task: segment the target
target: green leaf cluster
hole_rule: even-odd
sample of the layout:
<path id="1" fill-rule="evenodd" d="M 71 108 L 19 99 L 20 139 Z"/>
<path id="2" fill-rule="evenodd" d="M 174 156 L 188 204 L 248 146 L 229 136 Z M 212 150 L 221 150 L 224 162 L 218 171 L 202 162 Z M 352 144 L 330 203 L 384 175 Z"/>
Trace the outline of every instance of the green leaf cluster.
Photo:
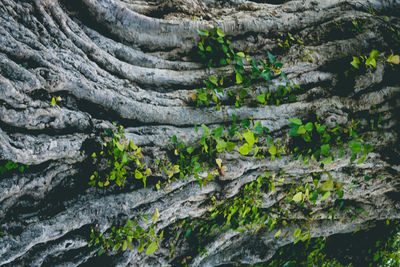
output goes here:
<path id="1" fill-rule="evenodd" d="M 146 249 L 146 254 L 153 254 L 159 247 L 159 243 L 163 236 L 163 230 L 158 237 L 156 234 L 155 222 L 158 220 L 159 214 L 158 210 L 156 209 L 152 222 L 148 228 L 144 229 L 139 225 L 137 220 L 128 220 L 125 225 L 119 228 L 115 226 L 113 227 L 111 232 L 106 234 L 100 233 L 92 229 L 90 236 L 91 239 L 88 245 L 89 247 L 94 246 L 99 247 L 98 254 L 100 256 L 105 252 L 111 250 L 116 251 L 120 249 L 124 251 L 128 248 L 132 251 L 134 246 L 138 246 L 138 252 L 141 253 Z M 148 220 L 146 216 L 141 217 L 147 222 Z"/>
<path id="2" fill-rule="evenodd" d="M 146 187 L 146 183 L 147 177 L 151 174 L 151 170 L 147 168 L 145 164 L 141 163 L 140 159 L 142 158 L 141 148 L 135 145 L 132 141 L 127 139 L 124 135 L 122 125 L 113 129 L 107 133 L 113 136 L 107 141 L 103 143 L 103 148 L 97 156 L 96 152 L 92 154 L 92 159 L 96 162 L 100 163 L 106 161 L 108 164 L 105 169 L 99 169 L 93 172 L 93 173 L 90 177 L 89 185 L 103 187 L 109 186 L 111 182 L 115 182 L 119 187 L 123 186 L 127 177 L 132 177 L 143 182 L 144 187 Z"/>
<path id="3" fill-rule="evenodd" d="M 201 37 L 201 39 L 198 45 L 198 53 L 206 66 L 211 67 L 215 67 L 224 66 L 228 64 L 233 60 L 234 52 L 230 47 L 231 41 L 227 39 L 225 34 L 222 30 L 217 27 L 213 27 L 210 31 L 206 30 L 198 30 L 198 32 Z"/>
<path id="4" fill-rule="evenodd" d="M 373 52 L 372 50 L 367 58 L 367 56 L 353 57 L 353 61 L 349 63 L 355 68 L 359 70 L 361 62 L 364 62 L 366 68 L 371 67 L 376 68 L 376 61 L 379 54 L 379 51 L 377 50 L 373 50 Z"/>
<path id="5" fill-rule="evenodd" d="M 356 159 L 358 154 L 363 153 L 364 155 L 359 159 L 358 163 L 362 163 L 366 159 L 366 155 L 372 151 L 373 147 L 371 144 L 363 143 L 363 138 L 357 135 L 357 127 L 358 123 L 353 120 L 348 127 L 337 124 L 335 128 L 331 129 L 321 123 L 318 117 L 316 121 L 304 123 L 299 118 L 290 118 L 289 133 L 292 137 L 292 143 L 291 147 L 297 158 L 303 158 L 305 163 L 308 163 L 309 159 L 320 161 L 324 164 L 329 164 L 337 157 L 341 158 L 344 154 L 343 145 L 348 142 L 349 149 L 353 154 L 350 160 L 352 162 Z M 338 153 L 334 154 L 332 150 L 333 147 L 339 147 Z"/>
<path id="6" fill-rule="evenodd" d="M 6 161 L 8 162 L 1 166 L 0 167 L 0 175 L 2 175 L 8 172 L 10 172 L 14 170 L 18 170 L 20 173 L 24 172 L 26 168 L 29 168 L 29 166 L 21 164 L 19 164 L 15 162 L 11 161 Z"/>
<path id="7" fill-rule="evenodd" d="M 274 75 L 280 74 L 286 81 L 286 75 L 282 70 L 283 64 L 276 61 L 275 57 L 269 52 L 267 52 L 268 60 L 257 60 L 246 55 L 242 52 L 235 53 L 230 47 L 231 43 L 229 40 L 225 40 L 225 34 L 215 26 L 211 31 L 203 30 L 197 30 L 202 38 L 198 46 L 199 50 L 198 52 L 202 57 L 208 67 L 212 67 L 226 65 L 233 62 L 233 65 L 235 73 L 233 79 L 238 87 L 236 94 L 229 90 L 229 95 L 236 107 L 242 106 L 244 99 L 249 96 L 253 80 L 262 79 L 266 81 L 270 81 Z M 217 110 L 219 110 L 222 103 L 219 96 L 226 94 L 222 87 L 225 77 L 219 77 L 211 76 L 208 80 L 204 82 L 205 87 L 197 90 L 197 95 L 193 97 L 198 106 L 207 106 L 212 102 L 216 104 Z M 285 87 L 282 84 L 276 92 L 269 92 L 268 87 L 265 93 L 258 96 L 255 103 L 261 103 L 265 105 L 270 104 L 274 104 L 278 105 L 283 101 L 291 102 L 296 100 L 296 96 L 291 93 L 292 88 L 287 82 Z M 251 73 L 245 70 L 251 68 Z M 300 88 L 297 85 L 292 87 Z M 220 61 L 220 65 L 215 63 Z M 228 52 L 225 53 L 226 48 Z"/>

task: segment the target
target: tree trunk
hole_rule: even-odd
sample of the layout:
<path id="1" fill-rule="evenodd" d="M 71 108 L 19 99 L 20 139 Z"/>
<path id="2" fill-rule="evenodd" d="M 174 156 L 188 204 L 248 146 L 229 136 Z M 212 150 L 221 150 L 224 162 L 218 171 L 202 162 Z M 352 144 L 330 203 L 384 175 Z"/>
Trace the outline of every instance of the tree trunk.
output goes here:
<path id="1" fill-rule="evenodd" d="M 311 181 L 310 173 L 324 173 L 318 162 L 312 161 L 307 165 L 287 154 L 276 160 L 255 158 L 241 155 L 238 151 L 223 152 L 219 156 L 227 167 L 225 173 L 201 188 L 194 177 L 173 182 L 163 189 L 156 190 L 154 181 L 162 179 L 155 171 L 146 188 L 133 179 L 121 187 L 98 188 L 87 185 L 94 169 L 90 155 L 100 147 L 104 130 L 113 128 L 112 121 L 125 126 L 125 135 L 142 149 L 145 163 L 154 169 L 154 160 L 168 157 L 172 135 L 195 147 L 201 135 L 195 131 L 195 125 L 204 124 L 212 128 L 222 125 L 230 127 L 233 113 L 240 120 L 251 118 L 262 123 L 274 139 L 290 140 L 288 133 L 289 118 L 300 118 L 304 121 L 317 116 L 331 129 L 336 123 L 349 125 L 351 117 L 360 122 L 361 133 L 374 148 L 362 164 L 350 163 L 351 152 L 325 166 L 334 180 L 343 184 L 345 206 L 352 208 L 363 209 L 363 213 L 337 213 L 334 218 L 328 217 L 329 208 L 339 205 L 335 196 L 313 206 L 314 216 L 312 238 L 352 233 L 359 228 L 367 232 L 382 221 L 400 220 L 400 152 L 399 148 L 400 84 L 398 65 L 385 62 L 391 53 L 399 54 L 399 42 L 393 39 L 399 29 L 400 2 L 396 0 L 253 1 L 237 0 L 222 1 L 214 0 L 92 0 L 44 1 L 0 0 L 0 166 L 10 161 L 29 167 L 22 172 L 14 171 L 6 172 L 0 180 L 0 262 L 1 266 L 22 266 L 104 264 L 111 266 L 158 266 L 179 265 L 184 258 L 194 266 L 211 266 L 260 263 L 269 261 L 278 249 L 295 241 L 292 232 L 306 220 L 303 214 L 283 200 L 292 186 Z M 226 100 L 219 111 L 215 106 L 197 107 L 191 98 L 210 76 L 224 75 L 229 77 L 235 73 L 231 66 L 206 68 L 195 53 L 200 39 L 197 29 L 209 29 L 216 24 L 232 41 L 232 48 L 263 60 L 270 50 L 281 63 L 290 83 L 300 85 L 296 102 L 274 105 L 244 105 L 238 108 Z M 274 193 L 264 193 L 262 209 L 278 205 L 290 211 L 287 225 L 278 228 L 289 235 L 274 238 L 275 232 L 264 228 L 242 232 L 225 229 L 216 236 L 202 241 L 207 254 L 199 253 L 184 232 L 175 239 L 176 224 L 188 218 L 208 221 L 212 195 L 222 202 L 237 196 L 242 188 L 264 172 L 277 173 L 283 171 L 284 184 L 277 185 Z M 99 258 L 95 247 L 87 247 L 91 228 L 108 233 L 113 225 L 120 225 L 143 214 L 153 214 L 156 207 L 160 214 L 156 227 L 158 235 L 164 229 L 164 236 L 157 251 L 151 256 L 134 250 L 108 252 Z M 368 56 L 373 49 L 381 51 L 376 66 L 357 72 L 350 64 L 353 56 Z M 284 82 L 283 77 L 275 77 L 267 84 L 271 89 Z M 371 120 L 380 117 L 379 132 L 371 130 Z M 257 81 L 254 87 L 259 90 L 266 86 L 265 82 Z M 171 258 L 171 242 L 176 244 Z M 53 97 L 58 99 L 55 106 L 51 104 Z M 235 88 L 228 83 L 226 90 Z"/>

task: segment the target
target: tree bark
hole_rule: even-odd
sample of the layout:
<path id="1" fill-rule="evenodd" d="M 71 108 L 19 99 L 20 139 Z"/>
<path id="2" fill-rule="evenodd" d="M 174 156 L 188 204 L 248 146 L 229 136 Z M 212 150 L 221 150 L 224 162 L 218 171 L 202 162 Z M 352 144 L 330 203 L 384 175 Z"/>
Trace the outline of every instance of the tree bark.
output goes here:
<path id="1" fill-rule="evenodd" d="M 378 60 L 376 67 L 346 78 L 353 56 L 367 55 L 374 49 L 381 51 L 382 59 L 399 52 L 399 44 L 393 41 L 391 28 L 399 30 L 400 1 L 394 0 L 255 1 L 181 0 L 118 1 L 106 0 L 32 1 L 0 0 L 0 164 L 10 161 L 31 166 L 27 171 L 7 173 L 0 180 L 0 231 L 5 233 L 0 239 L 0 266 L 31 266 L 96 264 L 96 249 L 87 247 L 91 228 L 98 224 L 100 232 L 109 231 L 111 227 L 142 214 L 152 214 L 157 207 L 161 215 L 156 225 L 158 231 L 171 232 L 176 222 L 188 218 L 206 219 L 212 204 L 209 200 L 213 195 L 222 201 L 236 196 L 242 187 L 267 170 L 273 172 L 285 171 L 283 184 L 277 187 L 275 194 L 264 194 L 263 208 L 281 202 L 291 185 L 310 180 L 310 172 L 322 172 L 317 162 L 304 165 L 287 154 L 274 161 L 243 156 L 236 152 L 220 154 L 227 169 L 226 174 L 200 188 L 194 177 L 172 183 L 164 190 L 156 190 L 150 180 L 148 188 L 140 188 L 132 181 L 122 188 L 100 189 L 87 185 L 92 171 L 90 155 L 101 142 L 100 135 L 116 121 L 126 128 L 125 135 L 142 148 L 146 164 L 154 167 L 154 159 L 166 157 L 173 134 L 188 144 L 195 144 L 199 138 L 194 126 L 204 124 L 212 128 L 232 123 L 232 113 L 240 120 L 251 117 L 268 127 L 273 138 L 289 139 L 287 118 L 307 119 L 316 115 L 331 128 L 337 123 L 346 124 L 352 118 L 359 119 L 362 133 L 370 136 L 368 142 L 375 146 L 363 164 L 350 164 L 350 153 L 325 167 L 345 189 L 344 199 L 349 207 L 361 208 L 366 212 L 351 219 L 351 214 L 339 214 L 333 219 L 327 218 L 329 208 L 335 205 L 334 199 L 314 207 L 318 219 L 313 225 L 312 237 L 330 236 L 351 233 L 360 227 L 366 231 L 381 221 L 400 219 L 400 148 L 399 144 L 400 86 L 398 67 Z M 195 51 L 200 38 L 196 30 L 209 28 L 214 24 L 221 28 L 233 42 L 232 47 L 237 51 L 245 51 L 253 57 L 264 59 L 269 50 L 282 62 L 289 81 L 301 86 L 296 102 L 264 106 L 245 106 L 223 105 L 219 111 L 214 107 L 194 107 L 191 97 L 209 76 L 235 74 L 232 67 L 206 68 L 197 60 Z M 262 229 L 256 233 L 249 231 L 243 233 L 229 230 L 205 241 L 206 255 L 195 253 L 182 233 L 174 252 L 182 258 L 190 256 L 192 266 L 217 266 L 227 264 L 254 264 L 270 260 L 278 249 L 294 241 L 294 237 L 290 234 L 283 238 L 274 238 L 275 232 Z M 173 234 L 165 237 L 156 253 L 152 255 L 130 251 L 109 253 L 100 259 L 112 266 L 165 266 L 179 264 L 170 254 Z M 281 230 L 292 232 L 304 218 L 293 210 L 290 224 Z M 382 116 L 381 133 L 369 129 L 370 119 Z M 287 37 L 289 31 L 297 42 L 285 49 L 277 45 Z M 272 88 L 284 83 L 282 78 L 275 78 L 267 85 Z M 352 21 L 363 21 L 362 30 L 355 29 Z M 52 96 L 63 99 L 51 106 Z M 266 84 L 260 81 L 254 85 L 259 90 Z"/>

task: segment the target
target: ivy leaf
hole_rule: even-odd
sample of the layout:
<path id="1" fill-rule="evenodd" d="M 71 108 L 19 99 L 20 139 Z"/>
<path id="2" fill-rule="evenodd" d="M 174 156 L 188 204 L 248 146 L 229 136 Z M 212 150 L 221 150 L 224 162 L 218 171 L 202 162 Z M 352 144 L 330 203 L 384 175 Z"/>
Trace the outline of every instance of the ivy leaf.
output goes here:
<path id="1" fill-rule="evenodd" d="M 274 236 L 275 238 L 280 236 L 281 234 L 281 230 L 278 230 L 275 234 Z"/>
<path id="2" fill-rule="evenodd" d="M 323 134 L 325 132 L 326 128 L 325 124 L 324 126 L 317 125 L 317 129 L 318 133 Z"/>
<path id="3" fill-rule="evenodd" d="M 146 251 L 146 254 L 149 255 L 154 253 L 158 248 L 158 246 L 156 242 L 154 240 L 148 247 Z"/>
<path id="4" fill-rule="evenodd" d="M 239 148 L 239 150 L 240 154 L 245 155 L 249 154 L 252 148 L 249 147 L 248 143 L 245 143 L 244 145 Z"/>
<path id="5" fill-rule="evenodd" d="M 199 35 L 203 36 L 207 36 L 208 37 L 209 36 L 209 32 L 206 30 L 198 30 L 197 28 L 197 33 L 198 31 Z"/>
<path id="6" fill-rule="evenodd" d="M 362 156 L 357 162 L 357 164 L 361 164 L 362 163 L 366 160 L 366 156 Z"/>
<path id="7" fill-rule="evenodd" d="M 171 142 L 173 143 L 177 143 L 177 137 L 175 134 L 173 137 L 172 135 Z"/>
<path id="8" fill-rule="evenodd" d="M 143 174 L 138 170 L 136 168 L 135 173 L 135 178 L 138 179 L 142 179 L 143 178 Z"/>
<path id="9" fill-rule="evenodd" d="M 311 138 L 309 134 L 308 136 L 307 132 L 306 134 L 303 134 L 302 136 L 304 140 L 304 141 L 309 142 L 311 142 Z"/>
<path id="10" fill-rule="evenodd" d="M 246 89 L 242 89 L 239 93 L 239 97 L 242 99 L 248 95 L 248 93 Z M 249 125 L 245 126 L 243 127 L 249 127 L 247 126 Z M 247 120 L 242 120 L 245 121 L 249 121 Z"/>
<path id="11" fill-rule="evenodd" d="M 121 246 L 121 243 L 117 243 L 113 248 L 114 251 L 118 250 Z"/>
<path id="12" fill-rule="evenodd" d="M 369 57 L 374 59 L 379 55 L 379 51 L 377 50 L 372 50 L 369 56 Z"/>
<path id="13" fill-rule="evenodd" d="M 221 37 L 219 37 L 216 39 L 218 43 L 223 44 L 224 42 L 223 38 Z"/>
<path id="14" fill-rule="evenodd" d="M 220 29 L 218 27 L 217 32 L 218 36 L 223 37 L 225 37 L 225 33 Z"/>
<path id="15" fill-rule="evenodd" d="M 186 147 L 188 148 L 186 149 L 189 154 L 192 154 L 194 150 L 194 148 L 189 146 L 190 147 Z"/>
<path id="16" fill-rule="evenodd" d="M 121 163 L 121 164 L 125 164 L 129 161 L 128 160 L 126 152 L 124 152 L 123 157 Z"/>
<path id="17" fill-rule="evenodd" d="M 102 256 L 100 255 L 104 254 L 105 251 L 103 247 L 102 246 L 98 252 L 98 256 Z"/>
<path id="18" fill-rule="evenodd" d="M 141 241 L 138 248 L 138 252 L 140 253 L 144 250 L 145 246 L 145 244 L 142 240 L 142 243 Z"/>
<path id="19" fill-rule="evenodd" d="M 302 121 L 300 119 L 296 118 L 290 118 L 287 120 L 297 125 L 302 125 Z"/>
<path id="20" fill-rule="evenodd" d="M 212 134 L 213 134 L 215 138 L 218 138 L 222 137 L 223 133 L 223 128 L 224 130 L 223 126 L 221 126 L 212 130 Z"/>
<path id="21" fill-rule="evenodd" d="M 132 150 L 137 150 L 138 148 L 130 139 L 129 146 Z"/>
<path id="22" fill-rule="evenodd" d="M 400 57 L 399 55 L 395 55 L 391 54 L 387 60 L 387 62 L 394 64 L 398 64 L 396 65 L 400 64 Z"/>
<path id="23" fill-rule="evenodd" d="M 256 100 L 261 103 L 265 103 L 265 94 L 261 94 L 257 96 Z"/>
<path id="24" fill-rule="evenodd" d="M 222 159 L 221 158 L 217 158 L 216 161 L 217 164 L 220 169 L 221 169 Z"/>
<path id="25" fill-rule="evenodd" d="M 298 132 L 296 133 L 301 135 L 306 133 L 306 130 L 304 126 L 302 125 L 301 124 L 297 131 Z"/>
<path id="26" fill-rule="evenodd" d="M 277 152 L 277 150 L 275 146 L 274 145 L 270 147 L 269 150 L 268 150 L 271 155 L 275 155 Z"/>
<path id="27" fill-rule="evenodd" d="M 323 164 L 330 164 L 333 160 L 332 156 L 330 156 L 321 161 Z"/>
<path id="28" fill-rule="evenodd" d="M 364 144 L 363 151 L 364 154 L 366 154 L 370 153 L 373 149 L 373 145 L 369 144 Z"/>
<path id="29" fill-rule="evenodd" d="M 239 85 L 240 84 L 243 82 L 243 78 L 241 74 L 238 72 L 236 72 L 236 81 Z"/>
<path id="30" fill-rule="evenodd" d="M 155 210 L 155 212 L 153 216 L 153 220 L 154 222 L 158 220 L 159 216 L 159 211 L 157 207 Z"/>
<path id="31" fill-rule="evenodd" d="M 329 144 L 325 144 L 321 146 L 321 151 L 323 155 L 327 156 L 329 153 L 330 149 L 330 145 Z"/>
<path id="32" fill-rule="evenodd" d="M 361 143 L 356 141 L 351 141 L 350 143 L 349 141 L 350 148 L 353 153 L 361 153 Z"/>
<path id="33" fill-rule="evenodd" d="M 211 81 L 214 85 L 218 86 L 218 79 L 216 77 L 212 76 L 210 78 L 209 76 L 210 83 Z"/>
<path id="34" fill-rule="evenodd" d="M 246 57 L 244 56 L 246 55 L 242 52 L 238 52 L 237 54 L 236 52 L 236 55 L 242 58 Z"/>
<path id="35" fill-rule="evenodd" d="M 271 64 L 274 64 L 275 62 L 275 57 L 268 51 L 267 50 L 268 57 Z"/>
<path id="36" fill-rule="evenodd" d="M 379 252 L 376 252 L 373 259 L 374 262 L 378 261 L 380 257 Z"/>
<path id="37" fill-rule="evenodd" d="M 236 145 L 234 142 L 227 142 L 226 150 L 229 151 L 233 151 Z"/>
<path id="38" fill-rule="evenodd" d="M 309 122 L 305 125 L 305 129 L 310 132 L 313 130 L 313 124 L 310 122 Z"/>
<path id="39" fill-rule="evenodd" d="M 202 127 L 204 132 L 207 137 L 209 136 L 209 128 L 204 124 L 202 124 L 201 127 Z"/>
<path id="40" fill-rule="evenodd" d="M 117 142 L 116 144 L 117 148 L 121 151 L 124 151 L 124 145 L 120 144 L 122 143 Z"/>
<path id="41" fill-rule="evenodd" d="M 293 196 L 293 201 L 298 202 L 302 201 L 303 197 L 303 193 L 302 192 L 298 192 L 297 194 Z"/>
<path id="42" fill-rule="evenodd" d="M 245 139 L 251 148 L 254 145 L 255 141 L 254 135 L 253 132 L 249 131 L 246 132 L 242 134 Z"/>
<path id="43" fill-rule="evenodd" d="M 375 68 L 376 66 L 376 59 L 374 58 L 368 58 L 365 63 L 366 66 L 371 66 Z"/>
<path id="44" fill-rule="evenodd" d="M 293 236 L 296 237 L 300 236 L 301 232 L 301 230 L 302 229 L 298 228 L 294 231 Z"/>
<path id="45" fill-rule="evenodd" d="M 262 135 L 264 130 L 264 129 L 261 124 L 261 122 L 257 122 L 253 129 L 257 134 Z"/>
<path id="46" fill-rule="evenodd" d="M 350 63 L 354 68 L 359 69 L 359 68 L 358 64 L 360 64 L 360 61 L 358 57 L 353 57 L 353 61 Z"/>
<path id="47" fill-rule="evenodd" d="M 122 250 L 125 251 L 127 249 L 128 243 L 126 239 L 123 243 L 123 247 Z"/>
<path id="48" fill-rule="evenodd" d="M 264 70 L 261 74 L 261 76 L 264 80 L 269 81 L 271 80 L 271 74 L 269 70 L 265 71 Z"/>
<path id="49" fill-rule="evenodd" d="M 322 189 L 325 189 L 323 190 L 327 191 L 333 190 L 333 187 L 334 185 L 332 180 L 329 180 L 325 182 L 321 185 Z"/>
<path id="50" fill-rule="evenodd" d="M 197 97 L 198 97 L 199 100 L 203 101 L 207 101 L 207 94 L 205 93 L 198 93 Z"/>
<path id="51" fill-rule="evenodd" d="M 321 199 L 321 201 L 323 201 L 330 197 L 331 193 L 330 191 L 327 191 L 323 196 Z"/>
<path id="52" fill-rule="evenodd" d="M 217 140 L 217 143 L 216 148 L 218 152 L 220 152 L 224 151 L 227 146 L 227 143 L 225 141 L 221 140 Z"/>
<path id="53" fill-rule="evenodd" d="M 296 136 L 300 135 L 297 133 L 298 127 L 294 127 L 290 129 L 289 134 L 292 136 Z"/>

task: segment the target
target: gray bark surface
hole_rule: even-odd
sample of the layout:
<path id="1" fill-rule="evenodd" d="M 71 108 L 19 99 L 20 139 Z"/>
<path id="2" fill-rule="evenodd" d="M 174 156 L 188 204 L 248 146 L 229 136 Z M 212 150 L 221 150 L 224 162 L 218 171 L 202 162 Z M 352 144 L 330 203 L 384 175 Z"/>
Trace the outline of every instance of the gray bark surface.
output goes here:
<path id="1" fill-rule="evenodd" d="M 378 61 L 377 66 L 349 81 L 343 74 L 353 56 L 368 55 L 371 50 L 389 51 L 395 47 L 387 33 L 388 27 L 399 27 L 400 0 L 356 0 L 291 1 L 199 0 L 130 0 L 34 1 L 0 0 L 0 162 L 11 161 L 32 166 L 23 173 L 13 173 L 0 178 L 0 229 L 5 235 L 0 238 L 0 266 L 74 266 L 93 263 L 97 254 L 96 249 L 87 247 L 90 231 L 97 223 L 102 233 L 141 214 L 152 214 L 157 207 L 161 215 L 156 225 L 158 231 L 171 229 L 176 221 L 187 217 L 206 218 L 212 195 L 222 200 L 234 197 L 243 186 L 265 171 L 278 172 L 285 169 L 285 183 L 273 194 L 265 194 L 262 206 L 268 207 L 280 201 L 291 184 L 306 180 L 311 172 L 321 172 L 318 162 L 304 165 L 287 155 L 274 161 L 267 159 L 259 160 L 233 152 L 220 154 L 228 171 L 201 189 L 195 179 L 174 182 L 164 190 L 155 190 L 154 186 L 142 188 L 130 182 L 123 188 L 101 189 L 88 186 L 93 147 L 99 147 L 101 134 L 116 120 L 126 127 L 126 136 L 142 147 L 146 162 L 151 166 L 156 158 L 164 158 L 173 134 L 188 144 L 195 144 L 199 137 L 194 127 L 203 123 L 211 127 L 230 124 L 233 113 L 240 119 L 253 118 L 269 128 L 273 138 L 288 139 L 288 118 L 308 118 L 317 114 L 328 126 L 347 122 L 350 117 L 360 119 L 363 133 L 372 135 L 368 141 L 375 146 L 363 164 L 350 164 L 350 153 L 326 166 L 335 180 L 349 188 L 355 180 L 360 181 L 349 191 L 345 190 L 344 199 L 355 207 L 364 209 L 369 215 L 361 214 L 351 221 L 349 215 L 339 214 L 333 221 L 326 217 L 328 206 L 317 205 L 314 212 L 321 217 L 314 225 L 313 237 L 351 233 L 358 228 L 367 229 L 377 222 L 400 219 L 400 148 L 399 144 L 400 88 L 399 75 L 394 75 L 389 65 Z M 282 62 L 289 81 L 303 88 L 295 102 L 276 106 L 240 107 L 224 105 L 219 112 L 213 107 L 194 107 L 190 97 L 211 75 L 233 75 L 232 67 L 206 68 L 192 57 L 200 37 L 195 29 L 209 28 L 217 24 L 233 42 L 233 48 L 259 58 L 266 58 L 266 51 L 279 51 L 277 38 L 288 32 L 305 44 L 295 44 L 276 57 Z M 210 240 L 206 245 L 208 255 L 187 255 L 189 245 L 182 236 L 175 253 L 193 257 L 192 266 L 216 266 L 226 264 L 251 264 L 268 261 L 279 248 L 293 242 L 294 237 L 274 238 L 274 231 L 236 232 L 229 230 Z M 137 250 L 109 253 L 105 258 L 111 266 L 167 266 L 175 263 L 169 256 L 168 237 L 154 255 L 138 254 Z M 366 117 L 383 117 L 380 134 L 368 129 Z M 362 32 L 353 33 L 348 29 L 356 19 L 366 20 Z M 370 6 L 388 17 L 391 23 L 369 12 Z M 312 60 L 302 61 L 305 50 L 313 51 Z M 270 89 L 285 82 L 280 78 L 271 80 Z M 53 96 L 61 96 L 62 100 L 54 107 L 50 105 Z M 294 210 L 291 219 L 295 222 L 303 220 Z M 295 225 L 288 225 L 286 230 L 294 231 Z M 266 84 L 261 82 L 255 88 L 262 88 Z M 364 180 L 365 173 L 374 179 Z M 327 203 L 334 205 L 333 199 Z"/>

